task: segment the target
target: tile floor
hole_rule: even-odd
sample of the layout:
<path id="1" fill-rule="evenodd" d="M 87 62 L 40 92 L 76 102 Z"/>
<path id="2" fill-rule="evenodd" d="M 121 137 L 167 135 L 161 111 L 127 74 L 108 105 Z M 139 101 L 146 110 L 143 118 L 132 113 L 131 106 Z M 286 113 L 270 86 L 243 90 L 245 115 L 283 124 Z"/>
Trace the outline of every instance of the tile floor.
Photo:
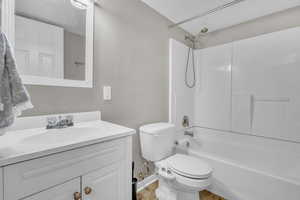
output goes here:
<path id="1" fill-rule="evenodd" d="M 158 200 L 155 195 L 155 190 L 157 189 L 158 185 L 158 181 L 156 181 L 143 190 L 138 193 L 137 196 L 137 200 Z M 203 200 L 226 200 L 223 198 L 218 196 L 207 191 L 204 191 L 200 192 L 200 199 Z"/>

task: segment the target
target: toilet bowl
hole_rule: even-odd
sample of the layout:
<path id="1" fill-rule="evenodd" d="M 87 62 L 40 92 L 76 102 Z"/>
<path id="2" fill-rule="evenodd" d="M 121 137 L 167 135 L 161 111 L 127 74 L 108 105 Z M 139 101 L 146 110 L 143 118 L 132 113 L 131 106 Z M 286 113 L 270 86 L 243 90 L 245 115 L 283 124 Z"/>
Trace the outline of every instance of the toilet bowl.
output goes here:
<path id="1" fill-rule="evenodd" d="M 199 200 L 199 192 L 207 188 L 211 184 L 211 180 L 212 168 L 205 162 L 197 158 L 191 156 L 180 154 L 176 154 L 163 160 L 159 161 L 155 163 L 156 169 L 156 173 L 158 176 L 160 185 L 156 192 L 157 198 L 161 200 Z"/>
<path id="2" fill-rule="evenodd" d="M 140 134 L 142 153 L 144 158 L 155 163 L 155 171 L 159 178 L 159 186 L 156 191 L 156 195 L 159 200 L 199 200 L 199 191 L 206 189 L 211 183 L 211 177 L 213 170 L 208 163 L 198 158 L 182 154 L 177 154 L 173 155 L 174 139 L 175 129 L 174 125 L 167 123 L 157 123 L 143 126 L 140 129 Z"/>

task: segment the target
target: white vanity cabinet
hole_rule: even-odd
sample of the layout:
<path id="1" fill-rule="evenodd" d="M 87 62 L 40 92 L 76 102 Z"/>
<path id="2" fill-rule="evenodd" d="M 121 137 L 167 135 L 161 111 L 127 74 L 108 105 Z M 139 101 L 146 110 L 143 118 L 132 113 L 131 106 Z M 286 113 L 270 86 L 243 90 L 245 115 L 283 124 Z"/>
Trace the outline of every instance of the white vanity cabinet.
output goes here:
<path id="1" fill-rule="evenodd" d="M 10 165 L 4 167 L 3 175 L 4 185 L 4 200 L 17 200 L 21 199 L 30 200 L 80 200 L 97 200 L 101 199 L 106 200 L 131 200 L 131 136 L 127 136 L 112 140 L 86 146 L 30 160 Z M 76 192 L 82 196 L 82 198 L 74 196 Z"/>

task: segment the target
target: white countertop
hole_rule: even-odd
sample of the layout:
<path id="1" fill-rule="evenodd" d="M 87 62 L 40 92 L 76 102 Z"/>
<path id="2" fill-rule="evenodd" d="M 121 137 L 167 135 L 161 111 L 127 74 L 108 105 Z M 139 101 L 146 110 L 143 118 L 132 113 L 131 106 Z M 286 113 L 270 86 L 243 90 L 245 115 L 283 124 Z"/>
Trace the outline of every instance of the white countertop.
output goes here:
<path id="1" fill-rule="evenodd" d="M 12 131 L 3 136 L 0 136 L 0 167 L 36 158 L 77 148 L 110 140 L 132 135 L 136 133 L 136 131 L 132 129 L 107 122 L 99 120 L 94 121 L 78 123 L 73 127 L 62 129 L 57 129 L 47 130 L 44 128 L 37 128 Z"/>

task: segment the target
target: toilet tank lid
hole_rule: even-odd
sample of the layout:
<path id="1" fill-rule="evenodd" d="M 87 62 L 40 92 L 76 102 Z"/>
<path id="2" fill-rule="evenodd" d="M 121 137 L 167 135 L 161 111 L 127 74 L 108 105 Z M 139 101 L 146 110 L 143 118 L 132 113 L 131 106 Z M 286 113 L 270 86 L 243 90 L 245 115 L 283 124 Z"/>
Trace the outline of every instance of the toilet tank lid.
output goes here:
<path id="1" fill-rule="evenodd" d="M 163 132 L 167 130 L 175 128 L 175 125 L 170 123 L 160 122 L 161 123 L 156 123 L 145 125 L 140 127 L 140 131 L 145 133 L 152 134 L 156 134 L 160 132 Z"/>

